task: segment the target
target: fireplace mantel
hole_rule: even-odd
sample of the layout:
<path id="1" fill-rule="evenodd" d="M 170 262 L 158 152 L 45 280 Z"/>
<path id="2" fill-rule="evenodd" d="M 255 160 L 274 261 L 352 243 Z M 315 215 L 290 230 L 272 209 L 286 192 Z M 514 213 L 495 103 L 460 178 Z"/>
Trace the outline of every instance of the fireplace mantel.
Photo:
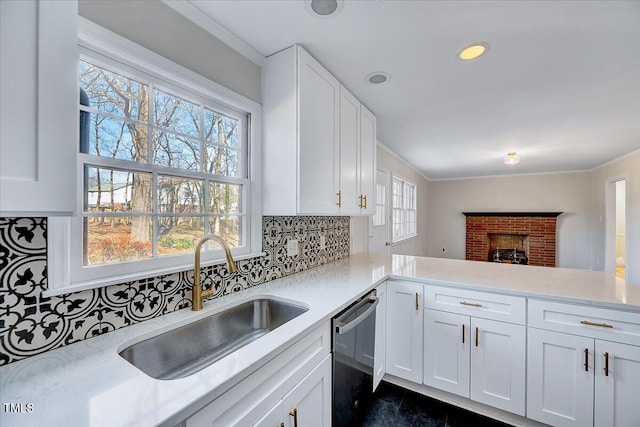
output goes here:
<path id="1" fill-rule="evenodd" d="M 564 212 L 462 212 L 462 214 L 468 217 L 478 216 L 483 217 L 557 217 Z"/>

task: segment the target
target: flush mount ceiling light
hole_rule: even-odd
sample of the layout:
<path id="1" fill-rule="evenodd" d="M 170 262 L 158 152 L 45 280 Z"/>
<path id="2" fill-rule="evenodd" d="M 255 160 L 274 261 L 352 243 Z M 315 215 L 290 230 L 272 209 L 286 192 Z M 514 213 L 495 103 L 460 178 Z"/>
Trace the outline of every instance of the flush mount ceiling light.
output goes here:
<path id="1" fill-rule="evenodd" d="M 509 166 L 513 166 L 519 163 L 520 161 L 520 156 L 515 152 L 508 152 L 506 156 L 504 157 L 503 161 L 505 165 Z"/>
<path id="2" fill-rule="evenodd" d="M 465 47 L 458 51 L 457 55 L 459 59 L 466 61 L 476 59 L 482 56 L 488 52 L 489 48 L 489 44 L 485 42 L 476 42 Z"/>
<path id="3" fill-rule="evenodd" d="M 377 71 L 379 72 L 374 72 L 367 75 L 364 79 L 367 83 L 374 84 L 381 84 L 389 81 L 391 78 L 390 74 L 383 72 Z"/>
<path id="4" fill-rule="evenodd" d="M 317 18 L 328 18 L 332 17 L 336 15 L 341 11 L 344 6 L 344 0 L 305 0 L 305 8 L 309 14 Z"/>

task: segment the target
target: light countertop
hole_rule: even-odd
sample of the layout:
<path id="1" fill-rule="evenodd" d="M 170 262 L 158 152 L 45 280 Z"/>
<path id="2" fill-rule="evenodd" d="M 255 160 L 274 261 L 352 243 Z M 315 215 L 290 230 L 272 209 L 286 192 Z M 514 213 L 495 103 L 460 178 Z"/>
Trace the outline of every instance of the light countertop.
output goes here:
<path id="1" fill-rule="evenodd" d="M 6 413 L 4 406 L 0 409 L 0 426 L 140 426 L 176 423 L 212 400 L 257 369 L 297 340 L 339 312 L 351 302 L 386 279 L 394 278 L 559 301 L 572 302 L 636 312 L 640 312 L 640 287 L 606 273 L 581 270 L 525 266 L 394 255 L 369 255 L 361 254 L 213 300 L 205 301 L 203 311 L 195 312 L 185 309 L 0 367 L 0 398 L 3 403 L 22 403 L 25 413 Z M 120 357 L 118 351 L 140 340 L 209 315 L 258 295 L 265 295 L 297 302 L 308 307 L 308 311 L 273 331 L 197 373 L 181 379 L 165 381 L 149 377 Z"/>

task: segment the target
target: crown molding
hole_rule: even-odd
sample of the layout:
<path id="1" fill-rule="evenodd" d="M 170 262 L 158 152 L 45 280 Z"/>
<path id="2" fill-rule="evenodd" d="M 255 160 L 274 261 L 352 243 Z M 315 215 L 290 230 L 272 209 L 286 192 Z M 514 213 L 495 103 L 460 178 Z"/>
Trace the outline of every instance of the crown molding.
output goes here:
<path id="1" fill-rule="evenodd" d="M 212 35 L 243 56 L 259 66 L 262 66 L 265 57 L 244 41 L 228 30 L 189 1 L 181 0 L 162 0 L 163 3 Z"/>

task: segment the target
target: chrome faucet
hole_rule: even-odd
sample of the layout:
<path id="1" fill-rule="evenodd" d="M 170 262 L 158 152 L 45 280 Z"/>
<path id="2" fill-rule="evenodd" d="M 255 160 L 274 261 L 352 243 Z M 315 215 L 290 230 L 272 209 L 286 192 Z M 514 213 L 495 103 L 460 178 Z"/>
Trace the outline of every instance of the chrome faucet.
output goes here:
<path id="1" fill-rule="evenodd" d="M 201 251 L 202 247 L 207 241 L 212 240 L 218 242 L 224 251 L 228 270 L 231 274 L 237 272 L 237 268 L 228 245 L 225 240 L 219 236 L 214 234 L 204 236 L 198 242 L 195 249 L 194 274 L 194 282 L 192 290 L 192 310 L 197 311 L 202 310 L 202 300 L 213 295 L 213 289 L 203 290 L 200 283 L 200 265 Z"/>

